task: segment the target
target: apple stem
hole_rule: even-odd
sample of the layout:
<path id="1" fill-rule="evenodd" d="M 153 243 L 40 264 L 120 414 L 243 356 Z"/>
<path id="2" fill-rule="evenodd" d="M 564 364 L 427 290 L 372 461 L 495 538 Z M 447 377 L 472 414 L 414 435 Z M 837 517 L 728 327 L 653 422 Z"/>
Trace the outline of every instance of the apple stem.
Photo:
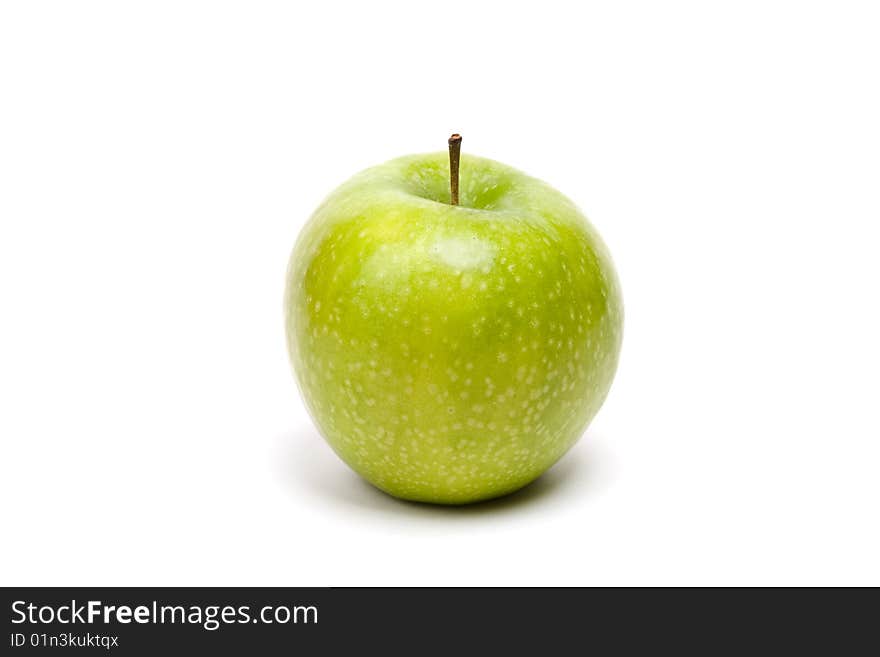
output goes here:
<path id="1" fill-rule="evenodd" d="M 459 205 L 459 170 L 461 145 L 462 137 L 458 133 L 451 135 L 448 141 L 450 166 L 450 196 L 452 205 Z"/>

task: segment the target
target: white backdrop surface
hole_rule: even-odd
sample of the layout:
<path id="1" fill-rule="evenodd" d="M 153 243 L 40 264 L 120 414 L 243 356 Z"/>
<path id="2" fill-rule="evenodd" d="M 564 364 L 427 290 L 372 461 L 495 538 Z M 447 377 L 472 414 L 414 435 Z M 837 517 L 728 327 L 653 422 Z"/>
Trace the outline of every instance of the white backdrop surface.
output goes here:
<path id="1" fill-rule="evenodd" d="M 880 584 L 880 422 L 877 409 L 880 390 L 880 193 L 880 8 L 869 2 L 496 3 L 446 1 L 441 3 L 383 2 L 8 2 L 0 6 L 0 304 L 0 584 L 13 585 Z M 464 134 L 464 150 L 511 164 L 553 184 L 577 202 L 602 233 L 616 260 L 624 292 L 626 324 L 621 366 L 607 403 L 576 448 L 535 485 L 510 498 L 470 508 L 436 508 L 396 502 L 361 482 L 324 444 L 307 418 L 288 367 L 280 303 L 288 255 L 301 226 L 324 195 L 354 172 L 400 154 L 442 149 L 453 130 Z"/>

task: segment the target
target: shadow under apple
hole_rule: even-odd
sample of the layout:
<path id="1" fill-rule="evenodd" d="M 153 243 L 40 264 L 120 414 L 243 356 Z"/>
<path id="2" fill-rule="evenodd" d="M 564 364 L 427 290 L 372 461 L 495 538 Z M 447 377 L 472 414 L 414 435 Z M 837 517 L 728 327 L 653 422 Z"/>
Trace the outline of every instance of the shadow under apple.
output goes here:
<path id="1" fill-rule="evenodd" d="M 305 426 L 277 437 L 274 456 L 282 483 L 297 496 L 306 496 L 342 509 L 359 509 L 378 512 L 427 516 L 446 516 L 471 517 L 477 515 L 506 513 L 559 503 L 572 497 L 590 494 L 606 480 L 606 460 L 590 436 L 586 436 L 556 464 L 534 482 L 511 494 L 483 502 L 459 506 L 438 505 L 400 500 L 377 489 L 348 468 L 333 452 L 312 426 Z"/>

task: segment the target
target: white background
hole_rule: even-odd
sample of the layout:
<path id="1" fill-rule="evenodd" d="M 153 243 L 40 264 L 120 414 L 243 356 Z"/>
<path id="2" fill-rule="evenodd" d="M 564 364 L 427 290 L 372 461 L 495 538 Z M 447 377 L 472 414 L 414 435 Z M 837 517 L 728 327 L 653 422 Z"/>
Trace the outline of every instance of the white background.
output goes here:
<path id="1" fill-rule="evenodd" d="M 0 10 L 0 582 L 7 585 L 880 584 L 880 419 L 880 292 L 880 11 L 874 2 L 500 3 L 444 2 L 4 2 Z M 443 149 L 449 132 L 463 132 L 465 151 L 504 161 L 546 180 L 573 198 L 602 232 L 617 261 L 628 312 L 621 366 L 609 400 L 578 446 L 539 482 L 511 498 L 471 508 L 437 508 L 396 502 L 364 484 L 337 459 L 314 431 L 299 399 L 287 362 L 280 305 L 287 258 L 300 227 L 325 194 L 359 169 L 405 153 Z"/>

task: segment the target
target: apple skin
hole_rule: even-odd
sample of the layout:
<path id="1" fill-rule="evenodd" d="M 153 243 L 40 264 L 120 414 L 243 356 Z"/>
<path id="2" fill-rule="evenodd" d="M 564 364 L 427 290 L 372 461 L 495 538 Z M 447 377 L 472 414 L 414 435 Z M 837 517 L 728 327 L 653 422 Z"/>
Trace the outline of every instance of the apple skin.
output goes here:
<path id="1" fill-rule="evenodd" d="M 607 396 L 616 369 L 622 336 L 623 309 L 619 283 L 608 252 L 598 234 L 572 202 L 551 187 L 505 165 L 475 156 L 461 156 L 461 205 L 449 205 L 449 167 L 446 153 L 406 156 L 359 173 L 330 194 L 302 230 L 290 259 L 285 297 L 287 340 L 294 372 L 310 414 L 327 442 L 352 469 L 380 489 L 405 500 L 460 505 L 505 495 L 535 480 L 576 442 Z"/>

